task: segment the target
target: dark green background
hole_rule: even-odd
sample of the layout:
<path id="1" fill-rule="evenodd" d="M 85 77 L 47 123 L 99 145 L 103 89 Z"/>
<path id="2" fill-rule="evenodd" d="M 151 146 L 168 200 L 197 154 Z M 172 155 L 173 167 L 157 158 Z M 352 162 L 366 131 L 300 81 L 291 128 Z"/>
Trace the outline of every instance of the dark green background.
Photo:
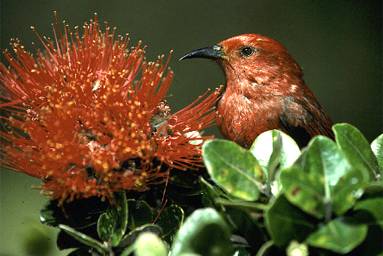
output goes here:
<path id="1" fill-rule="evenodd" d="M 215 1 L 201 0 L 185 1 L 177 0 L 158 1 L 103 0 L 64 0 L 60 1 L 36 0 L 1 0 L 1 48 L 7 48 L 10 38 L 19 37 L 28 48 L 36 38 L 29 28 L 33 24 L 41 34 L 51 35 L 52 10 L 57 10 L 61 18 L 67 20 L 72 26 L 81 24 L 92 17 L 94 12 L 98 13 L 101 21 L 106 20 L 118 27 L 118 31 L 122 34 L 129 32 L 134 43 L 141 39 L 148 47 L 149 60 L 174 48 L 174 56 L 170 64 L 176 74 L 169 100 L 176 110 L 189 103 L 209 87 L 213 88 L 224 82 L 224 75 L 214 63 L 204 60 L 194 60 L 180 63 L 176 60 L 187 51 L 212 44 L 226 38 L 243 33 L 260 33 L 271 37 L 283 43 L 304 69 L 305 79 L 335 122 L 349 122 L 360 128 L 370 140 L 382 132 L 383 122 L 382 67 L 382 5 L 380 0 L 294 0 L 285 1 L 257 0 Z M 46 200 L 35 190 L 30 190 L 31 185 L 38 185 L 39 181 L 14 173 L 1 171 L 0 230 L 0 255 L 26 255 L 24 248 L 31 234 L 44 233 L 51 235 L 50 240 L 44 239 L 53 246 L 52 230 L 35 231 L 41 227 L 38 223 L 38 210 Z M 57 255 L 52 251 L 46 255 Z"/>

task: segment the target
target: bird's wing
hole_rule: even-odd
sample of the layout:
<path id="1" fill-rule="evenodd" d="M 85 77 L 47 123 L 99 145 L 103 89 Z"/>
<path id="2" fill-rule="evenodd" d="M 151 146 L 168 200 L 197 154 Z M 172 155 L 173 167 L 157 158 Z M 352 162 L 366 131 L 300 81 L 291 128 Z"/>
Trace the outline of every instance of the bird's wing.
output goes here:
<path id="1" fill-rule="evenodd" d="M 324 112 L 318 102 L 314 100 L 299 99 L 292 97 L 284 97 L 282 105 L 282 112 L 280 116 L 281 125 L 286 131 L 289 134 L 297 141 L 300 146 L 305 146 L 313 136 L 318 135 L 324 135 L 331 138 L 335 138 L 331 129 L 332 123 L 330 119 Z"/>

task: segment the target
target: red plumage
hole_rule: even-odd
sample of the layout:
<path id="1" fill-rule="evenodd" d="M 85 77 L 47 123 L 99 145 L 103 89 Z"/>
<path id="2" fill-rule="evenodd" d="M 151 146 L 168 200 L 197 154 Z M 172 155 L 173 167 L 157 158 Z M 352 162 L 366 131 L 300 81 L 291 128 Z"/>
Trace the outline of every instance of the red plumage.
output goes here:
<path id="1" fill-rule="evenodd" d="M 249 147 L 259 134 L 270 129 L 279 129 L 288 133 L 302 146 L 306 145 L 312 136 L 321 134 L 332 138 L 331 121 L 320 105 L 312 92 L 305 84 L 302 71 L 299 66 L 280 43 L 272 39 L 256 34 L 245 34 L 227 39 L 211 47 L 201 48 L 186 55 L 181 59 L 199 57 L 216 59 L 226 74 L 226 88 L 218 104 L 216 120 L 223 135 L 245 147 Z"/>

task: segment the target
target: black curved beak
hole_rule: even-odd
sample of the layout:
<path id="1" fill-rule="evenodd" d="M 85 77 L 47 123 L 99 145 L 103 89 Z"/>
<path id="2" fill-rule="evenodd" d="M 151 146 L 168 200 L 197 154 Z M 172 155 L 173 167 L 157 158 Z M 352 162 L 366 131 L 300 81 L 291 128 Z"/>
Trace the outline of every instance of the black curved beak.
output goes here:
<path id="1" fill-rule="evenodd" d="M 217 60 L 218 59 L 223 59 L 225 55 L 223 51 L 221 46 L 217 45 L 212 45 L 214 46 L 211 46 L 194 50 L 186 54 L 178 60 L 180 60 L 180 61 L 185 59 L 198 58 L 205 58 Z"/>

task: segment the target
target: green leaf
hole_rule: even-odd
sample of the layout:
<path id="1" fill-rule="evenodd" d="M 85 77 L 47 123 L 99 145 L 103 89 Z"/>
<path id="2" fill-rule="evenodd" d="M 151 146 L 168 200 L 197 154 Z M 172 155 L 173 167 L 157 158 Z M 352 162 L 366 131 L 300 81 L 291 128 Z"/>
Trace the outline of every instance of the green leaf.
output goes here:
<path id="1" fill-rule="evenodd" d="M 114 231 L 112 235 L 112 245 L 114 246 L 118 245 L 119 242 L 125 233 L 127 227 L 128 219 L 128 205 L 126 197 L 125 192 L 115 193 L 115 204 L 113 210 L 114 208 L 116 219 L 114 229 Z"/>
<path id="2" fill-rule="evenodd" d="M 383 198 L 369 198 L 371 199 L 362 200 L 356 203 L 354 208 L 355 212 L 366 224 L 371 225 L 380 225 L 383 229 Z"/>
<path id="3" fill-rule="evenodd" d="M 335 134 L 337 144 L 342 150 L 353 167 L 363 173 L 365 180 L 374 180 L 378 178 L 379 174 L 379 168 L 377 160 L 373 153 L 371 148 L 368 142 L 361 132 L 355 127 L 351 125 L 343 123 L 344 124 L 337 124 L 333 126 L 333 130 Z"/>
<path id="4" fill-rule="evenodd" d="M 231 225 L 232 231 L 235 235 L 239 236 L 246 241 L 245 246 L 249 246 L 252 248 L 259 248 L 268 238 L 266 231 L 263 227 L 263 223 L 260 223 L 258 219 L 253 216 L 255 211 L 251 212 L 246 210 L 236 208 L 228 207 L 225 210 L 225 214 L 224 216 L 227 221 L 225 221 Z M 234 242 L 232 237 L 231 241 Z M 240 240 L 238 243 L 240 244 Z"/>
<path id="5" fill-rule="evenodd" d="M 234 142 L 223 140 L 212 140 L 203 144 L 203 159 L 209 174 L 213 180 L 215 182 L 230 194 L 241 199 L 250 201 L 259 199 L 259 190 L 262 189 L 263 174 L 262 170 L 255 157 L 250 152 L 234 143 Z"/>
<path id="6" fill-rule="evenodd" d="M 238 250 L 237 248 L 233 254 L 233 256 L 251 256 L 250 252 L 249 252 L 244 248 L 238 248 Z"/>
<path id="7" fill-rule="evenodd" d="M 109 252 L 109 247 L 91 237 L 87 235 L 77 231 L 74 229 L 68 226 L 60 224 L 59 227 L 61 229 L 69 235 L 71 236 L 83 244 L 84 244 L 95 249 L 98 252 L 102 254 Z"/>
<path id="8" fill-rule="evenodd" d="M 178 232 L 172 245 L 171 255 L 176 256 L 183 254 L 189 254 L 211 256 L 226 256 L 232 255 L 233 249 L 230 240 L 230 233 L 229 228 L 223 219 L 218 213 L 218 212 L 211 208 L 205 208 L 194 211 L 186 220 L 184 224 Z"/>
<path id="9" fill-rule="evenodd" d="M 124 248 L 133 245 L 136 240 L 141 233 L 149 232 L 155 234 L 159 236 L 162 236 L 162 230 L 160 226 L 153 224 L 146 224 L 144 225 L 143 225 L 134 229 L 124 236 L 119 245 L 119 247 Z"/>
<path id="10" fill-rule="evenodd" d="M 268 205 L 260 203 L 243 201 L 244 200 L 230 200 L 219 198 L 215 200 L 216 204 L 221 205 L 227 207 L 242 209 L 256 211 L 264 211 L 268 209 L 269 207 Z"/>
<path id="11" fill-rule="evenodd" d="M 72 251 L 68 254 L 65 256 L 93 256 L 91 252 L 89 252 L 89 250 L 82 248 L 81 249 L 77 249 L 73 251 Z"/>
<path id="12" fill-rule="evenodd" d="M 379 256 L 377 255 L 383 256 L 383 246 L 382 242 L 383 234 L 383 230 L 380 226 L 376 225 L 370 225 L 369 227 L 368 225 L 368 230 L 367 235 L 362 243 L 355 248 L 352 252 L 351 255 L 363 255 L 370 256 L 370 255 Z"/>
<path id="13" fill-rule="evenodd" d="M 383 183 L 379 181 L 375 181 L 377 182 L 371 182 L 366 186 L 365 186 L 364 190 L 363 199 L 370 198 L 379 197 L 383 197 Z"/>
<path id="14" fill-rule="evenodd" d="M 283 194 L 280 194 L 275 200 L 272 204 L 270 208 L 266 211 L 265 218 L 266 227 L 271 237 L 275 244 L 279 246 L 283 246 L 287 245 L 290 241 L 295 240 L 301 241 L 306 238 L 308 234 L 312 232 L 315 228 L 315 223 L 312 218 L 294 206 L 290 204 Z"/>
<path id="15" fill-rule="evenodd" d="M 58 218 L 55 216 L 57 215 L 55 212 L 57 207 L 55 206 L 57 205 L 52 206 L 52 201 L 48 201 L 48 202 L 40 211 L 40 221 L 41 223 L 49 226 L 53 226 L 55 227 L 59 225 Z"/>
<path id="16" fill-rule="evenodd" d="M 320 228 L 320 229 L 310 235 L 307 239 L 307 243 L 312 246 L 330 250 L 341 254 L 345 254 L 349 252 L 362 243 L 365 238 L 367 234 L 367 225 L 357 225 L 349 223 L 343 218 L 339 218 L 333 220 Z"/>
<path id="17" fill-rule="evenodd" d="M 219 206 L 219 205 L 215 203 L 216 199 L 217 199 L 221 197 L 227 198 L 223 191 L 218 188 L 218 187 L 211 184 L 202 177 L 200 179 L 200 184 L 202 197 L 202 201 L 203 205 L 207 207 L 211 207 L 215 208 Z"/>
<path id="18" fill-rule="evenodd" d="M 96 223 L 99 216 L 97 213 L 105 211 L 108 207 L 108 202 L 102 202 L 99 198 L 93 197 L 91 198 L 74 200 L 70 202 L 64 202 L 60 207 L 58 200 L 52 200 L 48 201 L 46 205 L 41 209 L 40 214 L 40 221 L 44 224 L 56 227 L 60 224 L 64 224 L 71 227 L 75 228 L 76 230 L 83 229 Z"/>
<path id="19" fill-rule="evenodd" d="M 156 235 L 152 233 L 148 232 L 144 232 L 139 235 L 134 245 L 135 249 L 134 251 L 136 256 L 166 256 L 168 255 L 167 248 L 163 241 Z"/>
<path id="20" fill-rule="evenodd" d="M 145 224 L 151 223 L 154 219 L 154 214 L 152 209 L 146 202 L 142 200 L 128 199 L 128 207 L 129 211 L 128 222 L 128 227 L 132 230 L 136 228 Z"/>
<path id="21" fill-rule="evenodd" d="M 116 220 L 112 210 L 110 209 L 105 212 L 106 213 L 101 214 L 98 220 L 97 225 L 97 231 L 99 238 L 103 241 L 109 241 L 111 238 L 113 233 Z"/>
<path id="22" fill-rule="evenodd" d="M 271 240 L 269 241 L 268 241 L 262 244 L 262 245 L 257 252 L 256 256 L 264 256 L 271 255 L 273 254 L 269 253 L 273 247 L 274 246 L 274 242 Z"/>
<path id="23" fill-rule="evenodd" d="M 322 136 L 316 136 L 310 143 L 293 166 L 282 171 L 280 178 L 285 194 L 289 201 L 308 213 L 319 218 L 325 217 L 330 220 L 333 210 L 338 216 L 342 214 L 352 207 L 357 198 L 361 196 L 364 183 L 360 173 L 351 167 L 347 160 L 333 141 L 326 137 Z"/>
<path id="24" fill-rule="evenodd" d="M 111 208 L 106 211 L 105 213 L 101 214 L 98 220 L 97 225 L 97 231 L 100 238 L 104 241 L 111 242 L 112 246 L 117 246 L 121 240 L 125 232 L 127 226 L 128 218 L 128 206 L 125 193 L 121 192 L 115 194 L 115 201 Z"/>
<path id="25" fill-rule="evenodd" d="M 162 228 L 163 233 L 162 237 L 168 241 L 172 241 L 175 234 L 180 227 L 184 220 L 184 212 L 182 208 L 177 205 L 173 204 L 168 207 L 167 206 L 161 214 L 156 223 L 158 225 Z"/>
<path id="26" fill-rule="evenodd" d="M 284 133 L 278 130 L 271 130 L 263 133 L 258 136 L 250 148 L 250 152 L 255 156 L 259 163 L 267 172 L 270 181 L 274 179 L 273 175 L 278 167 L 281 169 L 291 166 L 300 155 L 300 151 L 299 147 L 296 143 L 291 137 Z"/>
<path id="27" fill-rule="evenodd" d="M 380 168 L 380 179 L 382 179 L 383 171 L 383 134 L 382 134 L 376 138 L 371 144 L 371 148 L 377 159 L 378 164 Z"/>

